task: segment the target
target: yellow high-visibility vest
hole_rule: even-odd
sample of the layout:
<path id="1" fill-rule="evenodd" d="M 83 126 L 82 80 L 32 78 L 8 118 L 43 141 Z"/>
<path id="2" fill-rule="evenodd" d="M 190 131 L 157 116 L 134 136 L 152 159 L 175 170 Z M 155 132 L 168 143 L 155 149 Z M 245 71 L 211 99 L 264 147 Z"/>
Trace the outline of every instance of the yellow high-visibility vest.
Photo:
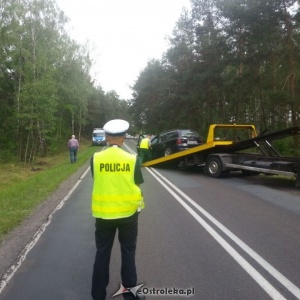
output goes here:
<path id="1" fill-rule="evenodd" d="M 112 219 L 124 218 L 133 215 L 138 210 L 144 206 L 141 191 L 134 181 L 134 173 L 136 161 L 136 156 L 128 153 L 116 146 L 112 146 L 105 150 L 94 154 L 93 162 L 94 180 L 92 196 L 92 213 L 95 218 Z"/>
<path id="2" fill-rule="evenodd" d="M 149 138 L 143 138 L 140 143 L 140 148 L 145 149 L 149 149 Z"/>

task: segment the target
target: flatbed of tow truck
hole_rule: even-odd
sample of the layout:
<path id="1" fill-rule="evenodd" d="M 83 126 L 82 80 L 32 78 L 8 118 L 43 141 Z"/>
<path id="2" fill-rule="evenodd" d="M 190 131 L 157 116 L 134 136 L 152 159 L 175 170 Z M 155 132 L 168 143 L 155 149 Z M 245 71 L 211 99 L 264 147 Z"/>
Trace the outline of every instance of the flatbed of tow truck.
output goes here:
<path id="1" fill-rule="evenodd" d="M 257 173 L 272 174 L 292 176 L 296 176 L 296 186 L 300 186 L 300 157 L 282 157 L 278 151 L 272 146 L 271 142 L 276 140 L 295 135 L 300 135 L 300 127 L 296 126 L 274 132 L 258 135 L 254 125 L 224 124 L 212 124 L 209 128 L 207 139 L 204 144 L 163 157 L 148 161 L 143 164 L 144 167 L 157 166 L 162 166 L 165 164 L 177 164 L 180 168 L 184 168 L 192 166 L 201 166 L 205 167 L 206 173 L 212 177 L 221 177 L 233 170 L 241 170 L 244 174 Z M 221 140 L 216 137 L 215 133 L 216 129 L 227 130 L 243 130 L 248 132 L 248 138 L 242 140 L 238 137 L 234 140 Z M 253 148 L 259 149 L 259 154 L 255 153 L 247 153 L 243 151 Z"/>
<path id="2" fill-rule="evenodd" d="M 152 160 L 145 163 L 142 165 L 146 167 L 164 163 L 166 162 L 179 160 L 184 157 L 189 156 L 193 154 L 198 152 L 207 153 L 215 152 L 215 150 L 221 151 L 226 149 L 227 146 L 232 145 L 235 141 L 226 141 L 218 140 L 215 136 L 215 129 L 218 128 L 228 129 L 231 128 L 249 130 L 251 137 L 257 136 L 256 130 L 254 125 L 248 125 L 226 124 L 212 124 L 209 128 L 207 140 L 204 144 L 185 150 L 163 157 Z"/>

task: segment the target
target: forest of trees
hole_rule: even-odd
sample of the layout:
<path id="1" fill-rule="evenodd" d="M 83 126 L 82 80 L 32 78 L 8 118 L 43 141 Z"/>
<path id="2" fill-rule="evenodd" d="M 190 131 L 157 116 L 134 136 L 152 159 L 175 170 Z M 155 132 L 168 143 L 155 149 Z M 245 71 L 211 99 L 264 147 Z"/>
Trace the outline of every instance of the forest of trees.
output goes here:
<path id="1" fill-rule="evenodd" d="M 240 123 L 255 124 L 260 131 L 267 129 L 280 129 L 292 126 L 300 125 L 300 15 L 294 0 L 191 0 L 191 11 L 186 11 L 178 21 L 170 38 L 170 45 L 161 60 L 151 60 L 142 72 L 133 88 L 134 92 L 131 104 L 131 110 L 135 122 L 146 131 L 155 133 L 167 128 L 186 127 L 195 129 L 205 136 L 210 123 Z M 292 147 L 300 150 L 300 139 L 295 137 Z"/>
<path id="2" fill-rule="evenodd" d="M 295 0 L 191 0 L 191 11 L 183 11 L 170 38 L 170 45 L 160 60 L 149 60 L 134 84 L 132 98 L 129 102 L 119 98 L 115 91 L 105 92 L 91 79 L 90 70 L 93 62 L 88 48 L 71 39 L 65 29 L 67 19 L 54 0 L 0 0 L 0 163 L 15 158 L 25 162 L 32 162 L 38 157 L 55 152 L 71 135 L 91 137 L 92 128 L 101 126 L 111 118 L 126 118 L 137 132 L 141 130 L 154 134 L 162 130 L 178 127 L 190 127 L 204 135 L 210 123 L 254 123 L 260 131 L 267 128 L 279 129 L 300 124 L 300 84 L 299 73 L 300 15 L 295 6 Z M 300 150 L 300 140 L 295 138 L 292 146 Z"/>
<path id="3" fill-rule="evenodd" d="M 17 157 L 20 161 L 33 162 L 37 157 L 53 153 L 62 145 L 66 146 L 68 140 L 73 133 L 79 138 L 85 136 L 91 138 L 93 127 L 100 127 L 111 118 L 129 118 L 127 113 L 129 104 L 125 100 L 121 100 L 114 91 L 104 92 L 100 86 L 96 86 L 90 75 L 90 69 L 93 62 L 90 56 L 88 49 L 70 38 L 65 29 L 67 19 L 54 0 L 0 0 L 0 162 L 4 162 Z"/>

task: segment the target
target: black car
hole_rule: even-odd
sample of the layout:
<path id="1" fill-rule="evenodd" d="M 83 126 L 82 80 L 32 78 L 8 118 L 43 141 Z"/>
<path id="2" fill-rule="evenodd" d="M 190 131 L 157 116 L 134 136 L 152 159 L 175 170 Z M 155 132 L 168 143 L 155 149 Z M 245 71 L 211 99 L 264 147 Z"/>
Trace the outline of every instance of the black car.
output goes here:
<path id="1" fill-rule="evenodd" d="M 203 144 L 203 140 L 202 139 L 197 132 L 189 129 L 176 129 L 165 132 L 153 137 L 151 140 L 151 145 L 152 159 L 170 155 L 171 154 L 197 146 Z"/>

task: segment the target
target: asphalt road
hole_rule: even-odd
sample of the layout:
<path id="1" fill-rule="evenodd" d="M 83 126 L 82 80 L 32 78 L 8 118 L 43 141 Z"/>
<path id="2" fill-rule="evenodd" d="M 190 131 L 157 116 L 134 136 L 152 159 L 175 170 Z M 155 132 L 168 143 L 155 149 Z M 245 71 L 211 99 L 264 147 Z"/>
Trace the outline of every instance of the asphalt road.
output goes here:
<path id="1" fill-rule="evenodd" d="M 197 171 L 181 171 L 176 168 L 163 169 L 143 168 L 145 182 L 142 186 L 146 207 L 139 217 L 139 233 L 136 259 L 137 263 L 139 284 L 144 284 L 140 290 L 147 295 L 147 299 L 187 299 L 200 299 L 300 299 L 300 198 L 298 193 L 257 184 L 234 175 L 221 179 L 212 179 Z M 91 300 L 90 292 L 92 269 L 95 254 L 94 235 L 94 222 L 90 210 L 90 201 L 92 181 L 89 171 L 82 170 L 77 186 L 68 194 L 66 185 L 60 195 L 62 202 L 58 209 L 51 210 L 48 218 L 41 218 L 43 224 L 18 257 L 5 272 L 0 285 L 0 300 Z M 110 280 L 108 291 L 108 300 L 120 288 L 120 250 L 116 241 L 112 254 Z M 127 141 L 127 151 L 135 146 L 133 141 Z M 122 299 L 121 295 L 111 299 Z"/>

